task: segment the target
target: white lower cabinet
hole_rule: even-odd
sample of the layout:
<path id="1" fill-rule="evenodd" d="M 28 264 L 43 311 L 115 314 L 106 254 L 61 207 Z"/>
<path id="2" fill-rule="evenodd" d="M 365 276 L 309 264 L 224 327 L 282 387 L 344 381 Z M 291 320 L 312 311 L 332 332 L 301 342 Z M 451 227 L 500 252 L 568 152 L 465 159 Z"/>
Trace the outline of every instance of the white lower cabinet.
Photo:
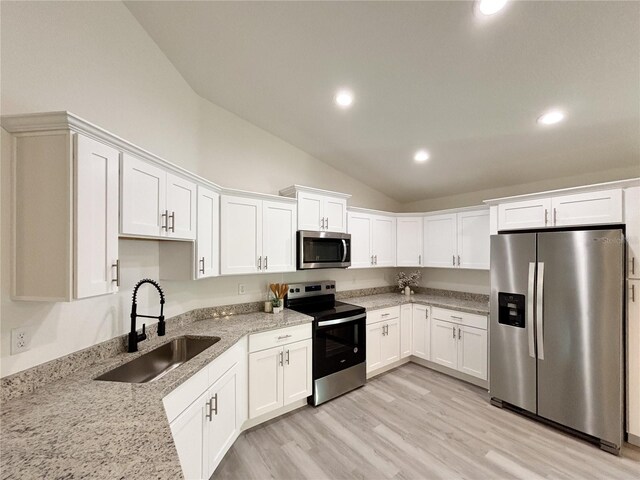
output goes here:
<path id="1" fill-rule="evenodd" d="M 409 304 L 401 305 L 400 322 L 400 358 L 405 358 L 411 355 L 412 351 L 412 335 L 413 331 L 412 326 L 412 321 L 413 305 Z"/>
<path id="2" fill-rule="evenodd" d="M 488 342 L 487 329 L 487 316 L 472 314 L 433 307 L 431 322 L 431 361 L 444 366 L 481 379 L 486 381 L 487 377 Z"/>
<path id="3" fill-rule="evenodd" d="M 418 304 L 413 304 L 411 314 L 412 312 L 411 324 L 412 322 L 412 354 L 417 357 L 421 358 L 425 360 L 430 360 L 430 335 L 431 331 L 430 324 L 430 314 L 429 316 L 430 306 Z"/>
<path id="4" fill-rule="evenodd" d="M 367 373 L 374 371 L 398 361 L 400 357 L 400 307 L 393 307 L 386 309 L 378 310 L 371 312 L 367 315 L 366 342 Z"/>
<path id="5" fill-rule="evenodd" d="M 249 418 L 256 418 L 307 397 L 312 394 L 312 353 L 311 324 L 264 333 L 274 338 L 267 338 L 265 334 L 251 335 L 250 340 L 249 369 Z"/>
<path id="6" fill-rule="evenodd" d="M 640 441 L 640 346 L 634 339 L 640 338 L 640 280 L 633 280 L 629 279 L 627 282 L 628 289 L 627 306 L 627 313 L 628 317 L 627 322 L 627 382 L 627 432 L 634 436 L 634 444 L 638 445 Z"/>
<path id="7" fill-rule="evenodd" d="M 208 479 L 238 436 L 242 425 L 246 418 L 247 403 L 246 398 L 246 337 L 196 374 L 163 399 L 172 434 L 185 479 Z"/>

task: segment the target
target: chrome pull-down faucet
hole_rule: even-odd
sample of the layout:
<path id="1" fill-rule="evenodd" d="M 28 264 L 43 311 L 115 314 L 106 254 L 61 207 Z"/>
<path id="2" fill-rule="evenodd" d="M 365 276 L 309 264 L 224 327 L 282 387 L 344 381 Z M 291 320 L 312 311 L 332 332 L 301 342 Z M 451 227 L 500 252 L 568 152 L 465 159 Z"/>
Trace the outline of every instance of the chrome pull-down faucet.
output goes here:
<path id="1" fill-rule="evenodd" d="M 146 340 L 147 337 L 145 329 L 146 325 L 143 323 L 143 330 L 141 334 L 138 334 L 136 330 L 136 321 L 137 317 L 158 319 L 157 332 L 158 336 L 165 336 L 165 322 L 163 313 L 163 309 L 165 301 L 164 294 L 161 288 L 157 282 L 151 279 L 143 279 L 136 284 L 133 291 L 131 314 L 131 329 L 128 340 L 128 352 L 134 352 L 138 351 L 138 342 L 141 341 Z M 158 290 L 160 297 L 160 315 L 158 316 L 141 315 L 137 314 L 137 294 L 139 287 L 146 283 L 153 285 Z"/>

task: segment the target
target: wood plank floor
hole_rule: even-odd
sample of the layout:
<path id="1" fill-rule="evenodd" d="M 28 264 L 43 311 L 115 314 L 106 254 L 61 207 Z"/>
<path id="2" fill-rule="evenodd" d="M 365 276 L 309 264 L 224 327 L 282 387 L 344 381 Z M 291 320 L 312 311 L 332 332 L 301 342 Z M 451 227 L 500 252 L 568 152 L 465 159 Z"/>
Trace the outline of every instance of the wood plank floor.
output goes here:
<path id="1" fill-rule="evenodd" d="M 640 449 L 626 445 L 620 457 L 608 454 L 591 445 L 538 422 L 490 405 L 487 393 L 476 387 L 414 364 L 408 364 L 369 381 L 364 387 L 315 408 L 304 408 L 243 433 L 228 453 L 212 477 L 217 480 L 282 479 L 470 479 L 640 479 Z"/>

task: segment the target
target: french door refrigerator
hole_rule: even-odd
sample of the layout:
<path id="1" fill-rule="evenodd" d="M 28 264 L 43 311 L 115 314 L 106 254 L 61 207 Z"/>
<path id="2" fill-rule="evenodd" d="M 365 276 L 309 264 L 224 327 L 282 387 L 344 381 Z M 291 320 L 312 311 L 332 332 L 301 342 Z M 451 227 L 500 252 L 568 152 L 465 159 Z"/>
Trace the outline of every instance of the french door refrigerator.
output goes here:
<path id="1" fill-rule="evenodd" d="M 527 233 L 503 233 L 491 236 L 490 359 L 490 394 L 493 405 L 508 404 L 589 436 L 605 450 L 617 455 L 623 442 L 624 394 L 623 334 L 625 245 L 623 230 L 605 229 L 551 231 Z"/>

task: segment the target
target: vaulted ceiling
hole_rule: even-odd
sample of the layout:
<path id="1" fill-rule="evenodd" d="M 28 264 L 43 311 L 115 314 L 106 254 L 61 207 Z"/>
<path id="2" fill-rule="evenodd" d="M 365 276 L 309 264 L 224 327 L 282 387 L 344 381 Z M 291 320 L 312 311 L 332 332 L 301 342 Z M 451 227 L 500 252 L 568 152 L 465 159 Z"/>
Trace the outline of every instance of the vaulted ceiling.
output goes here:
<path id="1" fill-rule="evenodd" d="M 472 2 L 183 2 L 125 2 L 130 11 L 198 94 L 401 202 L 468 192 L 580 173 L 640 165 L 640 2 L 559 2 L 511 1 L 500 14 L 482 19 L 475 15 Z M 536 124 L 536 118 L 552 106 L 566 111 L 566 121 L 553 127 Z M 351 109 L 337 109 L 332 99 L 338 87 L 349 87 L 356 97 Z M 413 154 L 418 148 L 427 148 L 431 158 L 423 164 L 414 163 Z"/>

